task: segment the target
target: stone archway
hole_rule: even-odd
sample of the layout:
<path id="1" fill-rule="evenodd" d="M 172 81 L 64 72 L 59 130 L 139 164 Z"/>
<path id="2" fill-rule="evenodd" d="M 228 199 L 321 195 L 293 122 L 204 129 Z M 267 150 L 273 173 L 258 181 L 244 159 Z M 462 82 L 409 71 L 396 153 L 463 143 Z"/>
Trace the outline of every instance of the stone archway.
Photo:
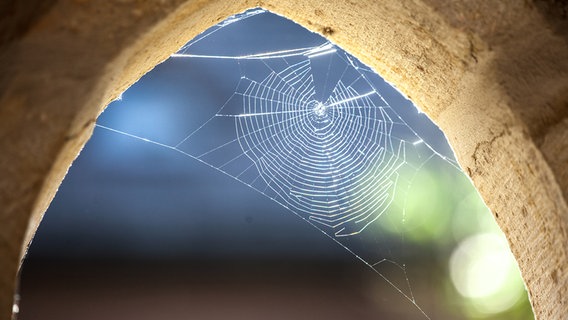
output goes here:
<path id="1" fill-rule="evenodd" d="M 551 0 L 485 2 L 479 1 L 410 0 L 406 1 L 318 1 L 308 0 L 280 1 L 162 0 L 101 2 L 52 0 L 47 2 L 29 0 L 7 2 L 0 27 L 0 151 L 0 318 L 9 320 L 18 269 L 28 244 L 67 170 L 91 134 L 97 116 L 111 100 L 195 35 L 230 15 L 252 7 L 261 6 L 296 21 L 311 30 L 321 33 L 375 69 L 386 79 L 397 86 L 428 114 L 446 133 L 462 166 L 473 180 L 507 237 L 525 280 L 536 317 L 540 319 L 558 319 L 568 313 L 568 231 L 568 32 L 565 3 Z"/>

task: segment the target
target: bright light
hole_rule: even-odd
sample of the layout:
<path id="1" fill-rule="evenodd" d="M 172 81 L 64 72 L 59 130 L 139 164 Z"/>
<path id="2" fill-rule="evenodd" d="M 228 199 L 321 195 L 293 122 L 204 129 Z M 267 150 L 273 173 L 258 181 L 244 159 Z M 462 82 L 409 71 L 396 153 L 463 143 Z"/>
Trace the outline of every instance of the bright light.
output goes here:
<path id="1" fill-rule="evenodd" d="M 485 233 L 475 235 L 462 241 L 452 254 L 449 263 L 451 279 L 458 292 L 463 296 L 470 299 L 477 311 L 484 313 L 498 313 L 506 310 L 513 306 L 521 295 L 524 289 L 523 285 L 516 276 L 517 270 L 515 261 L 504 238 L 496 234 Z"/>

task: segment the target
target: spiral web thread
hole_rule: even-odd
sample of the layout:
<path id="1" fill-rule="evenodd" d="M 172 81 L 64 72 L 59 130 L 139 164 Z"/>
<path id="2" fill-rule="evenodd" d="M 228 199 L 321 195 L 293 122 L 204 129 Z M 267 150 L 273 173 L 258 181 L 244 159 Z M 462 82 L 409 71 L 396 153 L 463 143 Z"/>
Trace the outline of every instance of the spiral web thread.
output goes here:
<path id="1" fill-rule="evenodd" d="M 252 162 L 245 171 L 237 173 L 236 177 L 253 176 L 246 174 L 249 170 L 259 174 L 253 180 L 246 183 L 253 185 L 264 184 L 263 193 L 269 192 L 289 209 L 302 214 L 312 221 L 324 227 L 333 229 L 336 237 L 357 234 L 383 214 L 392 201 L 396 179 L 396 171 L 404 161 L 403 142 L 393 145 L 389 133 L 392 129 L 392 120 L 383 109 L 386 104 L 376 105 L 369 96 L 378 94 L 374 90 L 362 94 L 339 81 L 327 101 L 316 101 L 309 58 L 278 72 L 272 72 L 260 82 L 243 77 L 246 90 L 238 93 L 242 98 L 242 112 L 237 114 L 217 114 L 216 117 L 234 117 L 237 139 L 234 143 L 238 143 L 244 155 Z M 239 155 L 221 166 L 225 168 L 235 161 L 241 160 Z M 374 181 L 360 187 L 363 181 Z M 214 152 L 224 153 L 221 147 Z"/>
<path id="2" fill-rule="evenodd" d="M 398 189 L 400 171 L 404 166 L 416 170 L 431 158 L 437 156 L 456 166 L 455 161 L 437 152 L 390 106 L 367 75 L 372 71 L 329 42 L 310 47 L 236 56 L 192 54 L 191 47 L 224 27 L 268 11 L 255 9 L 233 17 L 207 31 L 171 56 L 175 59 L 205 59 L 234 60 L 239 64 L 241 76 L 232 95 L 212 117 L 177 143 L 168 144 L 99 124 L 97 127 L 170 149 L 198 161 L 239 181 L 271 199 L 314 226 L 373 270 L 417 308 L 425 318 L 430 318 L 417 304 L 406 276 L 406 288 L 400 288 L 381 273 L 377 266 L 383 263 L 391 263 L 404 272 L 406 267 L 388 259 L 370 260 L 356 253 L 342 240 L 362 233 L 388 211 Z M 315 81 L 314 76 L 323 69 L 325 81 Z M 339 71 L 334 77 L 330 72 L 339 66 Z M 323 59 L 328 70 L 320 66 Z"/>

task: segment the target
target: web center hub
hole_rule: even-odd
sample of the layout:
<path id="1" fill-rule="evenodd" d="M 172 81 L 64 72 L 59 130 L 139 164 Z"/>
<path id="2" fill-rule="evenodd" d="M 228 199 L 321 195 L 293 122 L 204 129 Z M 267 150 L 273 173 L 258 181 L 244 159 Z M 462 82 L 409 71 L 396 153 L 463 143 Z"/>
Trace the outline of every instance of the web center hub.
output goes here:
<path id="1" fill-rule="evenodd" d="M 326 116 L 328 107 L 322 103 L 320 102 L 318 102 L 314 104 L 313 111 L 316 116 L 321 118 Z"/>

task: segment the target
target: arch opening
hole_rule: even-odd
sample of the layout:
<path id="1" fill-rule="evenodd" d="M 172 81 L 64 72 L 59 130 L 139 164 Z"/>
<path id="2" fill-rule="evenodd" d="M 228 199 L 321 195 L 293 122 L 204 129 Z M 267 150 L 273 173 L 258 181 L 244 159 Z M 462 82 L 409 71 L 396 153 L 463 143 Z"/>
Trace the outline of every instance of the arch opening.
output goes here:
<path id="1" fill-rule="evenodd" d="M 444 130 L 455 148 L 459 162 L 479 189 L 507 236 L 512 250 L 521 268 L 537 318 L 554 319 L 566 314 L 566 203 L 558 181 L 563 185 L 561 154 L 566 139 L 562 139 L 562 122 L 546 135 L 542 146 L 527 133 L 528 122 L 540 123 L 547 122 L 530 111 L 531 106 L 562 106 L 557 101 L 565 88 L 556 85 L 545 91 L 530 91 L 531 86 L 551 82 L 566 83 L 567 52 L 565 40 L 547 28 L 548 22 L 530 4 L 523 6 L 513 1 L 505 3 L 497 10 L 489 4 L 463 2 L 443 7 L 439 1 L 420 1 L 402 4 L 395 1 L 324 4 L 314 1 L 291 1 L 284 4 L 264 0 L 261 5 L 325 35 L 375 69 L 409 96 Z M 1 315 L 11 313 L 15 278 L 22 255 L 40 220 L 69 166 L 90 135 L 95 118 L 102 108 L 133 82 L 181 45 L 180 39 L 189 39 L 225 17 L 256 5 L 245 1 L 228 4 L 216 0 L 202 4 L 189 1 L 170 2 L 166 4 L 150 1 L 129 10 L 115 10 L 115 4 L 98 5 L 57 2 L 27 32 L 7 44 L 2 58 L 9 70 L 3 73 L 3 109 L 9 116 L 1 118 L 3 159 L 3 180 L 5 184 L 1 196 L 9 205 L 2 211 L 1 256 Z M 546 118 L 560 116 L 563 109 L 547 109 Z M 464 8 L 477 14 L 471 16 L 458 13 Z M 135 23 L 124 25 L 120 21 L 133 21 L 130 15 L 137 17 Z M 553 259 L 533 259 L 537 253 Z M 558 141 L 555 149 L 546 141 Z M 89 64 L 82 63 L 87 55 L 91 59 Z M 527 88 L 520 97 L 518 88 Z M 498 23 L 490 21 L 497 13 Z M 553 51 L 537 50 L 544 47 Z"/>
<path id="2" fill-rule="evenodd" d="M 93 140 L 98 141 L 102 135 L 127 138 L 106 150 L 96 142 L 87 146 L 78 162 L 102 162 L 98 167 L 85 165 L 79 181 L 93 180 L 94 186 L 86 189 L 88 196 L 77 193 L 81 185 L 76 181 L 68 199 L 98 198 L 90 209 L 76 203 L 73 212 L 84 211 L 91 218 L 99 215 L 103 228 L 112 221 L 116 210 L 133 216 L 124 220 L 150 219 L 186 220 L 169 211 L 189 204 L 196 212 L 184 214 L 194 217 L 200 211 L 213 213 L 213 220 L 228 221 L 241 212 L 226 207 L 227 216 L 216 214 L 203 204 L 206 193 L 192 199 L 193 188 L 206 189 L 208 178 L 198 179 L 200 171 L 224 174 L 261 194 L 311 224 L 369 267 L 395 295 L 388 300 L 407 300 L 402 310 L 381 310 L 379 314 L 402 313 L 420 318 L 452 312 L 443 308 L 458 302 L 427 300 L 436 291 L 448 299 L 456 294 L 443 294 L 446 288 L 436 287 L 419 290 L 434 269 L 445 269 L 450 252 L 446 249 L 463 240 L 466 235 L 484 230 L 476 219 L 486 221 L 489 216 L 468 181 L 459 170 L 444 137 L 428 118 L 365 65 L 336 46 L 288 21 L 260 9 L 254 9 L 233 17 L 201 34 L 130 88 L 99 119 Z M 153 193 L 164 193 L 163 178 L 153 181 L 154 167 L 169 167 L 161 174 L 177 181 L 167 193 L 185 191 L 184 203 L 164 197 L 154 197 L 146 190 L 144 198 L 123 196 L 127 206 L 104 209 L 106 203 L 115 203 L 120 196 L 104 193 L 132 177 L 138 178 L 125 184 L 130 188 L 158 185 Z M 201 171 L 184 162 L 185 167 L 167 159 L 181 155 L 201 166 Z M 259 200 L 248 200 L 235 186 L 232 192 L 242 196 L 228 203 L 263 203 Z M 125 242 L 111 232 L 110 236 L 90 240 L 96 243 Z M 132 150 L 140 142 L 160 149 L 158 153 Z M 96 183 L 106 170 L 112 176 L 106 186 Z M 320 114 L 313 107 L 315 100 L 331 111 Z M 71 237 L 77 241 L 82 225 L 76 221 Z M 61 224 L 78 216 L 58 212 Z M 459 204 L 467 193 L 475 210 Z M 141 232 L 123 228 L 121 234 L 135 236 Z M 83 227 L 86 234 L 97 226 L 92 222 Z M 207 243 L 213 240 L 193 239 L 187 243 Z M 55 207 L 64 211 L 65 202 L 55 201 Z M 155 221 L 151 233 L 158 232 L 161 222 Z M 222 193 L 221 186 L 215 186 L 212 196 Z M 154 244 L 155 249 L 180 245 L 175 243 L 161 246 Z M 223 240 L 235 246 L 238 238 Z M 512 294 L 501 291 L 496 295 L 508 297 Z M 386 300 L 382 289 L 375 294 Z M 289 40 L 283 44 L 281 35 L 287 35 Z M 270 162 L 285 161 L 272 168 Z M 275 234 L 264 234 L 268 242 Z M 421 309 L 426 301 L 431 310 Z M 184 172 L 193 172 L 184 179 Z M 218 229 L 210 225 L 206 230 Z"/>

